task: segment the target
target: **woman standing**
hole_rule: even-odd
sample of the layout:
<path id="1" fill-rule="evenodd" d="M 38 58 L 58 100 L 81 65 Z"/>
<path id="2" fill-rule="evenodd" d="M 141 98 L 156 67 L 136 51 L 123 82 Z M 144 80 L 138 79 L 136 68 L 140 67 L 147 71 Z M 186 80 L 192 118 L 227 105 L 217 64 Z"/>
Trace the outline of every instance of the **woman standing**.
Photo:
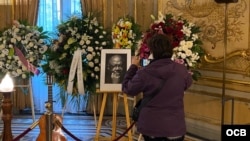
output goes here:
<path id="1" fill-rule="evenodd" d="M 168 37 L 162 34 L 156 34 L 148 40 L 148 45 L 151 53 L 154 59 L 145 67 L 139 69 L 140 65 L 140 59 L 137 57 L 132 57 L 132 63 L 125 75 L 122 84 L 122 88 L 123 92 L 131 96 L 135 96 L 142 92 L 144 98 L 153 95 L 157 95 L 142 108 L 137 124 L 137 129 L 143 136 L 145 141 L 183 141 L 186 133 L 185 117 L 184 112 L 184 104 L 183 100 L 184 96 L 184 91 L 191 86 L 192 82 L 192 77 L 186 67 L 182 64 L 177 63 L 171 60 L 173 52 L 172 48 L 171 43 Z M 162 83 L 164 83 L 162 88 L 157 92 L 159 93 L 154 93 L 157 88 L 158 90 Z"/>

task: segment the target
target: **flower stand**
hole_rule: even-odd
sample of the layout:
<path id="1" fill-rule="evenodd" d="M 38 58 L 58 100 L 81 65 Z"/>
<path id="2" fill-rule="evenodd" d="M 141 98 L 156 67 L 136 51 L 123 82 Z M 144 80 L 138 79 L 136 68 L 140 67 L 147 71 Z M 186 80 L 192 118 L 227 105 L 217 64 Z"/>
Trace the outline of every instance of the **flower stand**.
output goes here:
<path id="1" fill-rule="evenodd" d="M 32 85 L 32 81 L 30 77 L 28 80 L 28 83 L 26 84 L 17 84 L 13 87 L 18 88 L 28 88 L 28 91 L 30 95 L 31 108 L 32 112 L 32 118 L 34 123 L 35 121 L 35 114 L 34 103 L 33 96 Z M 14 100 L 16 100 L 16 97 L 14 97 Z"/>

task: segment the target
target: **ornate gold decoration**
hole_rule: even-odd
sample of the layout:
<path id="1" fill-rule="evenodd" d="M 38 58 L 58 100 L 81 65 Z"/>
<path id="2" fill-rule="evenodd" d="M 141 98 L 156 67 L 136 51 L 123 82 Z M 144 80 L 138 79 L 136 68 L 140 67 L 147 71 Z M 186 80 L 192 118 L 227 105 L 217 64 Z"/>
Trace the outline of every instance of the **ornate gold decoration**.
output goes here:
<path id="1" fill-rule="evenodd" d="M 170 0 L 170 2 L 174 8 L 178 9 L 179 10 L 184 11 L 191 15 L 193 17 L 199 18 L 200 17 L 205 17 L 209 15 L 214 11 L 216 6 L 218 6 L 214 1 L 208 0 L 176 0 Z"/>
<path id="2" fill-rule="evenodd" d="M 241 56 L 245 58 L 248 58 L 250 61 L 250 51 L 249 49 L 247 50 L 243 50 L 235 51 L 227 55 L 225 59 L 227 59 L 231 58 L 235 56 Z M 207 54 L 204 56 L 204 60 L 209 63 L 220 63 L 224 61 L 224 57 L 220 57 L 218 58 L 211 56 L 213 55 Z"/>

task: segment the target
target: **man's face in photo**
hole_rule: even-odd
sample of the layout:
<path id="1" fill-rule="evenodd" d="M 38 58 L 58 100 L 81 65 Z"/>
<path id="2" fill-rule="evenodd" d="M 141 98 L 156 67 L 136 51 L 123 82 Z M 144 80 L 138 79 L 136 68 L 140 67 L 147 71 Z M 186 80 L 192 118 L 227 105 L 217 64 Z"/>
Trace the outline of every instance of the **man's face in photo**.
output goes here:
<path id="1" fill-rule="evenodd" d="M 121 75 L 123 74 L 121 74 L 124 68 L 122 66 L 123 64 L 121 56 L 117 55 L 113 55 L 115 56 L 112 56 L 109 62 L 111 70 L 111 78 L 113 81 L 114 82 L 119 82 L 121 78 Z"/>

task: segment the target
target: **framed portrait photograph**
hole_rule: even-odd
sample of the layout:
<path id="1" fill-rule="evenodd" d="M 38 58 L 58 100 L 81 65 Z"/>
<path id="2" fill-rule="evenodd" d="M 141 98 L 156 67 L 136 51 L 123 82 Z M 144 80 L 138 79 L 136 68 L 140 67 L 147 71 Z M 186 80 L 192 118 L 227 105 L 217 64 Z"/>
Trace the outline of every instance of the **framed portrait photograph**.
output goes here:
<path id="1" fill-rule="evenodd" d="M 131 49 L 102 49 L 101 54 L 101 65 L 100 84 L 100 91 L 122 91 L 121 88 L 121 84 L 125 74 L 128 68 L 131 64 Z"/>

